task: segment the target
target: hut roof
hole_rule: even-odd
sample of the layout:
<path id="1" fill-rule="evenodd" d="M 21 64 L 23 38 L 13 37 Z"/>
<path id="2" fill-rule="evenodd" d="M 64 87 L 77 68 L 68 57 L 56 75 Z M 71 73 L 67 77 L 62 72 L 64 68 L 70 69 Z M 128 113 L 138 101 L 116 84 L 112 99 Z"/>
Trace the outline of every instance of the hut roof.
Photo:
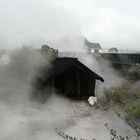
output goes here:
<path id="1" fill-rule="evenodd" d="M 69 57 L 60 57 L 59 59 L 59 57 L 55 59 L 52 63 L 52 67 L 48 72 L 49 74 L 48 79 L 50 79 L 57 76 L 58 75 L 63 73 L 69 69 L 74 66 L 82 71 L 88 75 L 92 76 L 96 79 L 101 81 L 104 82 L 104 79 L 97 74 L 91 70 L 86 66 L 79 61 L 78 60 L 77 58 Z"/>

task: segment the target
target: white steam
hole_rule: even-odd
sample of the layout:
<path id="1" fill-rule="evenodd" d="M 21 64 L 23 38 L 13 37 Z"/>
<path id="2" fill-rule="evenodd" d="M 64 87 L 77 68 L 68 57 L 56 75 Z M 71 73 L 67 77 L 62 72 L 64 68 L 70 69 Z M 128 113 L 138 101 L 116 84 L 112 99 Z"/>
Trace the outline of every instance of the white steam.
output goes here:
<path id="1" fill-rule="evenodd" d="M 48 138 L 51 139 L 55 139 L 59 140 L 59 136 L 56 134 L 55 129 L 56 127 L 60 127 L 67 119 L 68 114 L 69 110 L 69 102 L 61 97 L 61 98 L 54 95 L 50 98 L 46 104 L 41 104 L 30 100 L 30 88 L 31 90 L 30 84 L 35 75 L 39 74 L 38 71 L 39 68 L 45 65 L 50 66 L 49 61 L 42 56 L 40 52 L 32 48 L 23 47 L 24 48 L 13 51 L 7 56 L 11 61 L 4 61 L 7 63 L 1 63 L 0 68 L 0 113 L 1 111 L 0 118 L 0 139 L 3 140 L 26 140 L 24 139 L 31 140 L 43 140 Z M 2 56 L 1 60 L 5 59 Z M 62 126 L 62 128 L 65 127 L 67 126 Z M 69 121 L 66 122 L 69 123 Z"/>
<path id="2" fill-rule="evenodd" d="M 49 45 L 50 45 L 56 49 L 58 49 L 60 53 L 60 57 L 77 57 L 79 61 L 80 61 L 87 66 L 92 70 L 99 75 L 104 78 L 105 82 L 103 83 L 99 81 L 97 81 L 96 88 L 96 96 L 100 97 L 101 96 L 103 95 L 103 90 L 104 88 L 108 88 L 120 85 L 124 80 L 124 78 L 114 69 L 113 68 L 110 63 L 106 60 L 100 58 L 100 61 L 95 57 L 87 52 L 87 47 L 85 43 L 85 38 L 83 37 L 77 37 L 69 38 L 71 37 L 66 37 L 49 43 Z"/>
<path id="3" fill-rule="evenodd" d="M 128 135 L 128 131 L 132 132 L 132 135 L 135 135 L 134 131 L 123 122 L 106 112 L 97 111 L 89 107 L 86 103 L 82 102 L 78 102 L 70 101 L 54 94 L 54 92 L 44 105 L 37 102 L 30 100 L 30 86 L 31 81 L 36 75 L 41 74 L 37 72 L 43 65 L 50 67 L 49 58 L 44 59 L 39 51 L 32 48 L 23 47 L 24 48 L 13 51 L 6 57 L 6 63 L 0 65 L 0 125 L 0 140 L 42 140 L 46 139 L 55 140 L 62 140 L 63 138 L 58 135 L 55 130 L 56 128 L 61 131 L 73 136 L 80 138 L 84 138 L 91 139 L 94 137 L 98 140 L 102 140 L 110 138 L 104 125 L 104 124 L 108 122 L 111 128 L 117 129 L 118 131 L 124 129 L 123 132 L 124 135 Z M 82 59 L 85 63 L 89 64 L 93 69 L 98 67 L 100 68 L 96 60 L 91 57 L 88 58 L 86 54 Z M 3 58 L 1 56 L 1 61 Z M 9 59 L 7 62 L 7 57 Z M 97 73 L 99 72 L 97 68 Z M 114 127 L 117 126 L 117 128 Z"/>

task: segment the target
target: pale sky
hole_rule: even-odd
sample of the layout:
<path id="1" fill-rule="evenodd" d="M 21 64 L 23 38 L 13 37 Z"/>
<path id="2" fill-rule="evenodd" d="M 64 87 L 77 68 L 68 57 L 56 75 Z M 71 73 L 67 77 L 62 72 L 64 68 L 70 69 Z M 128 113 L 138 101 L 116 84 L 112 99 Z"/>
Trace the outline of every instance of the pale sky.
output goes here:
<path id="1" fill-rule="evenodd" d="M 64 37 L 84 36 L 88 39 L 93 42 L 99 42 L 102 46 L 104 48 L 116 47 L 120 49 L 140 50 L 140 2 L 139 0 L 0 0 L 0 48 L 13 48 L 20 47 L 24 44 L 29 44 L 35 46 L 46 43 L 52 40 L 57 40 Z"/>

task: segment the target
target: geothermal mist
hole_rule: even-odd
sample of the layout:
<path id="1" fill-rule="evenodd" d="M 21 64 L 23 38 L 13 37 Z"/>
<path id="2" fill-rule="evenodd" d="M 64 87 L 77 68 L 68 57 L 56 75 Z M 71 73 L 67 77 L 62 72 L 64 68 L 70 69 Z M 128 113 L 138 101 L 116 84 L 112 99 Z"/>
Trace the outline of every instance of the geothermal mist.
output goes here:
<path id="1" fill-rule="evenodd" d="M 80 61 L 87 66 L 92 70 L 104 78 L 105 82 L 103 83 L 99 81 L 97 81 L 97 85 L 96 92 L 98 97 L 103 95 L 103 90 L 104 88 L 108 88 L 120 85 L 124 80 L 124 79 L 116 70 L 112 68 L 111 64 L 107 61 L 103 59 L 102 58 L 99 62 L 96 58 L 97 57 L 93 57 L 93 55 L 88 53 L 87 50 L 88 46 L 86 46 L 85 42 L 85 38 L 81 36 L 79 37 L 65 37 L 59 40 L 54 40 L 56 41 L 49 42 L 49 45 L 59 50 L 60 54 L 65 57 L 77 57 L 79 60 Z"/>
<path id="2" fill-rule="evenodd" d="M 49 62 L 43 58 L 41 54 L 32 48 L 23 48 L 10 52 L 9 57 L 10 61 L 7 61 L 7 64 L 0 65 L 0 110 L 1 114 L 0 115 L 0 140 L 23 140 L 27 139 L 39 140 L 43 140 L 47 138 L 54 139 L 59 139 L 54 129 L 62 124 L 61 123 L 67 120 L 67 116 L 66 111 L 68 114 L 69 110 L 68 104 L 69 102 L 62 98 L 56 96 L 56 95 L 52 96 L 46 104 L 41 104 L 30 100 L 30 89 L 31 89 L 30 85 L 31 81 L 35 75 L 39 74 L 38 69 L 43 66 L 46 65 L 50 66 Z M 3 55 L 1 59 L 4 59 Z"/>
<path id="3" fill-rule="evenodd" d="M 45 59 L 38 51 L 33 48 L 27 47 L 23 47 L 23 48 L 15 50 L 7 54 L 1 55 L 2 62 L 6 61 L 0 65 L 0 120 L 0 139 L 3 140 L 42 140 L 46 139 L 55 140 L 62 140 L 63 138 L 59 136 L 56 132 L 56 128 L 61 131 L 78 138 L 84 138 L 91 139 L 94 137 L 100 140 L 109 139 L 109 136 L 104 124 L 108 122 L 112 128 L 116 128 L 119 132 L 119 129 L 124 128 L 123 134 L 127 135 L 129 130 L 134 134 L 133 130 L 119 119 L 113 116 L 112 113 L 103 112 L 99 110 L 94 110 L 94 108 L 89 107 L 86 102 L 79 102 L 71 101 L 60 96 L 55 95 L 55 93 L 52 93 L 52 96 L 50 96 L 46 103 L 42 104 L 31 99 L 31 82 L 35 77 L 40 75 L 39 70 L 42 66 L 51 67 L 49 60 L 49 58 Z M 83 56 L 79 56 L 79 60 L 83 62 L 93 70 L 98 73 L 100 72 L 104 77 L 105 73 L 102 73 L 100 66 L 96 60 L 86 54 Z M 111 73 L 109 71 L 108 75 Z"/>

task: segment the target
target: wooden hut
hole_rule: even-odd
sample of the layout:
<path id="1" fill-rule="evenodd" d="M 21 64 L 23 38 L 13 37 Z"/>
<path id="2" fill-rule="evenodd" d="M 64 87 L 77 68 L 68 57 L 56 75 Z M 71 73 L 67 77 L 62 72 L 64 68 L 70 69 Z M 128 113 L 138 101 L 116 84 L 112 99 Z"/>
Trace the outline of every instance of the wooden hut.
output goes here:
<path id="1" fill-rule="evenodd" d="M 45 75 L 43 73 L 43 78 L 38 80 L 37 79 L 40 89 L 41 90 L 42 90 L 47 87 L 48 88 L 54 90 L 55 90 L 55 92 L 59 94 L 63 94 L 65 96 L 69 97 L 73 99 L 86 99 L 90 96 L 94 96 L 96 80 L 100 80 L 100 81 L 104 82 L 104 79 L 97 74 L 91 70 L 86 66 L 83 64 L 76 58 L 62 57 L 64 58 L 56 58 L 52 63 L 52 65 L 50 69 L 48 69 Z M 44 93 L 42 94 L 46 94 L 48 93 Z"/>

